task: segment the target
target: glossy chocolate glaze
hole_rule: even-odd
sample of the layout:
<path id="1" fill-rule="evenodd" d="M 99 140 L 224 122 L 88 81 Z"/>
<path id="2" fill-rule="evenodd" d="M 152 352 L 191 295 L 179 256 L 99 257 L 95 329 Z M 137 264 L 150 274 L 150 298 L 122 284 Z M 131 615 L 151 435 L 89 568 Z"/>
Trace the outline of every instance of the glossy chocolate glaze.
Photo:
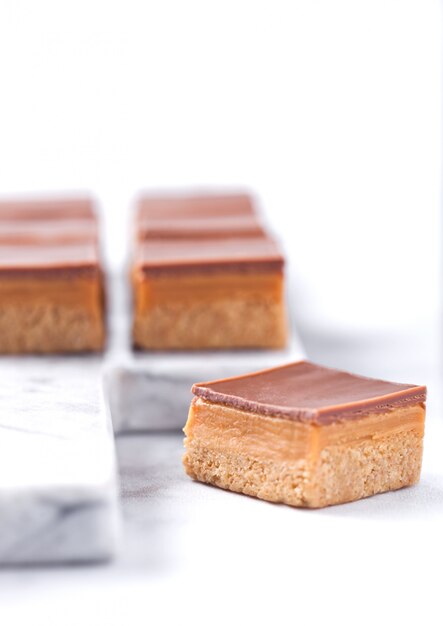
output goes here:
<path id="1" fill-rule="evenodd" d="M 212 402 L 219 403 L 263 415 L 280 417 L 297 421 L 320 424 L 325 424 L 363 417 L 370 413 L 382 413 L 404 406 L 426 402 L 426 387 L 395 383 L 358 376 L 345 372 L 320 366 L 306 361 L 302 361 L 247 375 L 204 383 L 196 383 L 191 390 L 197 396 Z"/>
<path id="2" fill-rule="evenodd" d="M 184 217 L 168 218 L 146 217 L 140 218 L 137 226 L 138 232 L 138 238 L 142 240 L 151 239 L 214 238 L 245 237 L 265 236 L 265 232 L 258 219 L 252 215 L 233 215 L 208 217 Z"/>
<path id="3" fill-rule="evenodd" d="M 88 198 L 51 198 L 30 200 L 0 200 L 0 220 L 43 220 L 80 218 L 87 219 L 95 219 L 95 213 L 92 201 Z"/>
<path id="4" fill-rule="evenodd" d="M 255 214 L 252 200 L 247 194 L 196 194 L 194 195 L 172 195 L 144 196 L 139 199 L 137 213 L 139 218 L 148 217 L 152 218 L 197 217 L 210 217 L 236 215 L 243 215 L 250 216 Z"/>
<path id="5" fill-rule="evenodd" d="M 0 278 L 14 278 L 38 276 L 51 276 L 87 274 L 96 274 L 100 273 L 98 253 L 98 225 L 92 202 L 89 198 L 44 198 L 33 200 L 0 201 Z"/>
<path id="6" fill-rule="evenodd" d="M 284 262 L 282 255 L 276 242 L 269 237 L 258 237 L 215 239 L 167 239 L 147 241 L 139 243 L 136 256 L 136 267 L 146 274 L 194 272 L 229 271 L 282 271 Z"/>
<path id="7" fill-rule="evenodd" d="M 45 275 L 97 273 L 99 269 L 97 247 L 92 241 L 74 244 L 64 245 L 28 245 L 0 244 L 0 277 L 14 277 L 45 274 Z"/>
<path id="8" fill-rule="evenodd" d="M 96 242 L 98 239 L 98 226 L 95 220 L 83 218 L 81 219 L 56 219 L 50 220 L 46 219 L 28 220 L 23 219 L 15 220 L 0 220 L 0 244 L 28 244 L 55 245 L 86 242 Z"/>

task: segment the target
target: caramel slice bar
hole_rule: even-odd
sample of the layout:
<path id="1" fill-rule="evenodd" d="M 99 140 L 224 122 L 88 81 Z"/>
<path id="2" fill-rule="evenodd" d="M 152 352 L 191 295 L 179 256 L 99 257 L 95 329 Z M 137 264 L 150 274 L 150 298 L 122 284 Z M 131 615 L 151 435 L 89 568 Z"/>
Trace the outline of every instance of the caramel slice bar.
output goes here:
<path id="1" fill-rule="evenodd" d="M 70 218 L 89 219 L 93 221 L 96 219 L 92 201 L 88 198 L 43 198 L 35 200 L 0 200 L 0 220 L 37 220 L 41 219 L 52 220 L 64 220 Z"/>
<path id="2" fill-rule="evenodd" d="M 143 240 L 152 239 L 181 239 L 245 237 L 265 236 L 265 232 L 259 220 L 254 215 L 238 215 L 212 216 L 161 218 L 148 216 L 139 218 L 137 230 L 139 239 Z"/>
<path id="3" fill-rule="evenodd" d="M 37 219 L 35 216 L 34 219 L 2 219 L 0 213 L 0 244 L 12 245 L 27 244 L 33 244 L 58 245 L 75 243 L 94 242 L 98 243 L 98 230 L 96 221 L 91 219 Z"/>
<path id="4" fill-rule="evenodd" d="M 0 353 L 40 353 L 94 351 L 103 349 L 105 336 L 103 282 L 103 274 L 99 260 L 97 223 L 90 200 L 51 201 L 0 203 Z"/>
<path id="5" fill-rule="evenodd" d="M 189 195 L 155 195 L 141 197 L 138 204 L 138 214 L 140 218 L 157 218 L 161 219 L 174 218 L 192 218 L 230 216 L 253 216 L 255 212 L 252 199 L 246 194 L 191 194 Z"/>
<path id="6" fill-rule="evenodd" d="M 286 326 L 283 281 L 283 258 L 276 243 L 269 237 L 239 237 L 228 239 L 209 239 L 155 240 L 140 243 L 137 250 L 133 273 L 134 305 L 133 337 L 135 346 L 146 349 L 259 348 L 283 347 L 286 342 Z"/>
<path id="7" fill-rule="evenodd" d="M 186 434 L 184 464 L 186 471 L 192 478 L 224 488 L 274 502 L 280 502 L 295 506 L 315 508 L 352 501 L 379 493 L 412 485 L 420 479 L 425 413 L 426 388 L 366 378 L 301 361 L 284 366 L 238 377 L 193 385 L 194 396 L 185 430 Z"/>
<path id="8" fill-rule="evenodd" d="M 99 264 L 96 245 L 91 243 L 54 246 L 30 245 L 22 246 L 0 244 L 0 353 L 42 353 L 95 351 L 103 349 L 105 333 L 102 274 Z"/>

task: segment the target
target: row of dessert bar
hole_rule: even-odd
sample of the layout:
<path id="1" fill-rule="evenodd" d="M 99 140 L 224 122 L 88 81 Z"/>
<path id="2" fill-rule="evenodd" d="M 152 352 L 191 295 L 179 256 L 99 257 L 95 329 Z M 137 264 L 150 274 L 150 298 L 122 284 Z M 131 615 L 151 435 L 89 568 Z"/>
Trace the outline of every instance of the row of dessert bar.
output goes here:
<path id="1" fill-rule="evenodd" d="M 143 196 L 139 201 L 136 212 L 132 278 L 134 293 L 133 343 L 141 349 L 270 348 L 285 346 L 286 341 L 286 320 L 284 300 L 283 269 L 284 260 L 277 244 L 261 224 L 251 198 L 246 195 Z M 45 200 L 0 202 L 0 353 L 39 353 L 101 351 L 106 342 L 104 274 L 100 260 L 98 219 L 90 199 L 52 199 Z"/>
<path id="2" fill-rule="evenodd" d="M 339 503 L 414 484 L 420 477 L 425 414 L 426 387 L 415 385 L 404 385 L 359 377 L 304 362 L 297 362 L 265 371 L 194 385 L 194 395 L 186 427 L 184 467 L 191 478 L 267 500 L 298 506 L 316 507 Z M 283 295 L 283 259 L 275 242 L 262 228 L 248 198 L 241 196 L 143 199 L 137 211 L 132 280 L 135 290 L 134 343 L 145 348 L 261 347 L 282 346 L 286 338 Z M 89 202 L 51 202 L 36 204 L 0 204 L 0 347 L 3 352 L 97 350 L 104 345 L 103 273 L 99 263 L 97 222 Z"/>
<path id="3" fill-rule="evenodd" d="M 87 199 L 73 199 L 58 200 L 0 202 L 0 353 L 96 351 L 104 348 L 105 338 L 103 276 L 99 263 L 98 222 L 91 201 Z"/>
<path id="4" fill-rule="evenodd" d="M 284 300 L 283 271 L 284 260 L 277 244 L 262 225 L 250 197 L 243 195 L 225 196 L 171 197 L 152 197 L 140 199 L 136 217 L 135 250 L 133 271 L 134 311 L 133 337 L 135 346 L 144 349 L 258 348 L 279 348 L 285 345 L 287 332 Z"/>

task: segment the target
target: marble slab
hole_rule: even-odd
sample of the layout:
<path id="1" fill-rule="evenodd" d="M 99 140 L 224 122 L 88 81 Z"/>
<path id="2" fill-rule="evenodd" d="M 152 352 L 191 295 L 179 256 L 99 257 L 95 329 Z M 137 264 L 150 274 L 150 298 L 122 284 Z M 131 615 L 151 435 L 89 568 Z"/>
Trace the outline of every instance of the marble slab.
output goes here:
<path id="1" fill-rule="evenodd" d="M 104 357 L 73 356 L 47 357 L 0 357 L 0 547 L 0 565 L 108 560 L 115 553 L 119 531 L 119 512 L 114 439 L 110 415 L 116 432 L 160 430 L 174 430 L 184 427 L 191 397 L 190 390 L 193 382 L 243 373 L 303 357 L 303 351 L 295 333 L 290 348 L 282 351 L 248 351 L 184 353 L 133 353 L 129 334 L 131 321 L 127 282 L 120 276 L 109 284 L 109 346 Z"/>
<path id="2" fill-rule="evenodd" d="M 110 407 L 114 429 L 117 433 L 150 430 L 172 430 L 184 428 L 192 396 L 191 387 L 196 382 L 233 376 L 302 359 L 304 355 L 301 345 L 294 334 L 292 343 L 286 350 L 266 351 L 229 351 L 186 353 L 149 353 L 143 354 L 127 352 L 121 355 L 121 359 L 107 368 L 104 375 L 106 393 Z"/>
<path id="3" fill-rule="evenodd" d="M 391 624 L 441 625 L 439 597 L 441 579 L 436 573 L 443 559 L 443 456 L 440 449 L 443 438 L 441 370 L 435 364 L 424 365 L 417 355 L 422 355 L 426 364 L 439 344 L 432 335 L 428 354 L 417 352 L 410 359 L 411 335 L 390 344 L 369 334 L 365 337 L 349 336 L 339 342 L 320 339 L 315 358 L 321 362 L 388 379 L 428 383 L 429 394 L 423 474 L 419 485 L 355 502 L 317 510 L 296 509 L 251 498 L 192 481 L 182 470 L 183 434 L 179 432 L 132 434 L 117 437 L 116 444 L 120 472 L 123 533 L 118 557 L 105 567 L 61 567 L 17 571 L 0 568 L 0 621 L 7 626 L 48 626 L 62 622 L 62 626 L 122 626 L 145 626 L 148 614 L 156 624 L 182 624 L 192 603 L 192 626 L 215 624 L 231 624 L 233 611 L 232 594 L 249 624 L 294 624 L 294 593 L 306 610 L 309 624 L 335 624 L 330 615 L 340 616 L 340 623 L 354 626 L 356 614 L 364 626 L 387 622 L 379 619 L 387 600 Z M 229 588 L 229 601 L 224 601 L 223 590 Z M 351 590 L 343 603 L 343 588 Z M 379 602 L 372 602 L 374 588 Z M 403 602 L 406 588 L 409 601 Z"/>
<path id="4" fill-rule="evenodd" d="M 109 403 L 115 433 L 182 429 L 185 423 L 192 395 L 191 387 L 196 382 L 233 376 L 302 359 L 306 356 L 295 327 L 291 322 L 291 341 L 289 346 L 282 350 L 230 350 L 182 352 L 149 352 L 133 351 L 131 345 L 131 321 L 129 283 L 122 277 L 114 277 L 109 287 L 112 336 L 106 360 L 104 375 L 105 393 Z"/>
<path id="5" fill-rule="evenodd" d="M 97 358 L 2 357 L 0 364 L 0 564 L 49 563 L 53 562 L 102 561 L 110 558 L 115 552 L 119 527 L 118 516 L 115 447 L 110 419 L 103 397 L 101 381 L 101 362 Z"/>

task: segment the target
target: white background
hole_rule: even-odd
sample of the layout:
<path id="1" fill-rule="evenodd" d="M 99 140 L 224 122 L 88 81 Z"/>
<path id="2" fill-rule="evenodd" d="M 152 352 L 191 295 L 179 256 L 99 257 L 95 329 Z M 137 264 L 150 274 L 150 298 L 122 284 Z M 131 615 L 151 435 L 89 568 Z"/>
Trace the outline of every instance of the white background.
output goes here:
<path id="1" fill-rule="evenodd" d="M 132 198 L 140 188 L 214 184 L 245 186 L 257 192 L 276 231 L 285 239 L 299 296 L 298 308 L 313 323 L 345 329 L 409 326 L 414 321 L 426 322 L 435 311 L 437 290 L 441 157 L 441 8 L 439 0 L 303 0 L 262 2 L 173 0 L 151 1 L 40 1 L 0 0 L 0 193 L 7 194 L 40 190 L 90 189 L 102 203 L 109 229 L 119 233 L 107 252 L 115 267 L 123 262 L 125 241 L 122 231 Z"/>
<path id="2" fill-rule="evenodd" d="M 125 228 L 132 199 L 139 188 L 202 185 L 244 186 L 257 192 L 276 232 L 282 237 L 289 260 L 293 306 L 310 355 L 332 364 L 375 375 L 428 383 L 435 392 L 430 401 L 431 420 L 441 417 L 436 396 L 440 386 L 438 371 L 441 170 L 442 62 L 441 2 L 434 0 L 304 0 L 261 2 L 229 1 L 41 1 L 0 0 L 0 191 L 2 195 L 71 189 L 92 191 L 104 209 L 108 261 L 112 268 L 121 267 L 127 255 Z M 312 518 L 312 534 L 305 515 L 285 516 L 284 527 L 301 547 L 291 544 L 289 560 L 272 555 L 272 544 L 246 541 L 241 568 L 255 556 L 254 571 L 233 569 L 215 576 L 217 588 L 211 588 L 211 572 L 200 571 L 202 589 L 214 601 L 200 617 L 210 624 L 212 611 L 231 617 L 228 599 L 233 597 L 254 620 L 283 613 L 288 623 L 316 624 L 329 618 L 331 623 L 399 623 L 441 624 L 438 594 L 442 549 L 441 479 L 437 486 L 431 479 L 442 467 L 428 463 L 423 500 L 428 504 L 412 522 L 408 514 L 415 501 L 389 500 L 390 506 L 353 508 L 360 523 L 333 513 Z M 35 579 L 36 573 L 15 572 L 10 589 L 11 606 L 4 623 L 72 623 L 88 625 L 148 623 L 151 605 L 158 609 L 169 585 L 158 582 L 159 596 L 138 577 L 127 591 L 115 583 L 95 589 L 91 572 L 69 575 L 73 601 L 62 576 Z M 199 585 L 185 598 L 176 586 L 166 615 L 191 615 L 199 594 Z M 213 553 L 220 558 L 233 528 L 226 512 L 227 535 Z M 278 534 L 271 508 L 264 516 L 270 533 Z M 87 582 L 83 608 L 76 582 L 85 575 Z M 198 562 L 187 576 L 198 576 Z"/>

